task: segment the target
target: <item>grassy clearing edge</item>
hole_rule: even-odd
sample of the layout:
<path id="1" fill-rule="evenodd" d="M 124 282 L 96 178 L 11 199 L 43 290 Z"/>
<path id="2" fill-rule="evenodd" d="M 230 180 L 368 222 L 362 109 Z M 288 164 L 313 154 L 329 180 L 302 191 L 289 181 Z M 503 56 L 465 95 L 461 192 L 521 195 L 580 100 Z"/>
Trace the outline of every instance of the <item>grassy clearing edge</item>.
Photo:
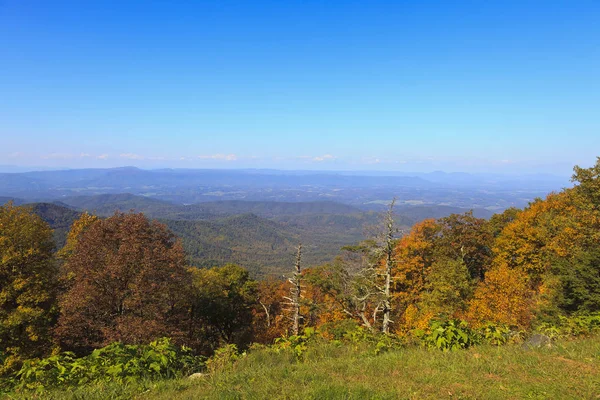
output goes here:
<path id="1" fill-rule="evenodd" d="M 473 398 L 499 399 L 516 398 L 549 399 L 595 399 L 600 391 L 600 335 L 576 340 L 559 340 L 551 347 L 526 350 L 517 345 L 497 346 L 476 346 L 466 350 L 447 352 L 410 347 L 376 355 L 372 347 L 361 345 L 338 345 L 330 343 L 316 343 L 309 346 L 303 361 L 297 362 L 292 354 L 261 349 L 250 352 L 229 369 L 196 380 L 182 379 L 166 381 L 142 381 L 129 385 L 107 384 L 52 391 L 37 397 L 47 399 L 187 399 L 209 398 L 214 399 L 371 399 Z M 16 395 L 8 398 L 22 399 L 26 397 Z M 26 398 L 32 398 L 30 392 Z"/>

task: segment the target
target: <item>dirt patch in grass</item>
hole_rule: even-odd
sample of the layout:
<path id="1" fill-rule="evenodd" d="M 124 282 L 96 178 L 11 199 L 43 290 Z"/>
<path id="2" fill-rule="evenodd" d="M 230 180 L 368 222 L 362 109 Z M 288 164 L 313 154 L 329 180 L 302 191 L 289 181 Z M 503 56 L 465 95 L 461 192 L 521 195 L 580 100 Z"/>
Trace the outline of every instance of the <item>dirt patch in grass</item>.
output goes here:
<path id="1" fill-rule="evenodd" d="M 565 363 L 571 367 L 580 369 L 588 373 L 598 373 L 598 369 L 593 365 L 592 364 L 588 364 L 578 361 L 566 358 L 562 356 L 556 356 L 558 357 L 554 357 L 554 359 Z"/>

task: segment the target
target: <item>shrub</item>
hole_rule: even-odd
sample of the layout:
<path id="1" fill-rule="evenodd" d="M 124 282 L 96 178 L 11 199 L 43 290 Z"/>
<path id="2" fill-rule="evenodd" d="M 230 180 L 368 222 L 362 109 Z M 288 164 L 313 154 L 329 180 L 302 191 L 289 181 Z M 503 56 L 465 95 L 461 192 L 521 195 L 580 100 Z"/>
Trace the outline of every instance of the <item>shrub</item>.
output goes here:
<path id="1" fill-rule="evenodd" d="M 479 329 L 479 333 L 482 340 L 486 343 L 493 345 L 500 346 L 508 343 L 511 338 L 515 336 L 509 327 L 502 325 L 488 324 Z"/>
<path id="2" fill-rule="evenodd" d="M 74 386 L 92 383 L 107 382 L 130 383 L 142 379 L 158 379 L 173 378 L 196 371 L 202 368 L 204 364 L 204 358 L 191 355 L 191 348 L 174 346 L 168 338 L 163 338 L 146 345 L 125 345 L 121 343 L 115 343 L 100 349 L 94 350 L 90 355 L 78 358 L 72 352 L 64 352 L 44 359 L 26 360 L 21 368 L 16 374 L 16 388 L 41 391 L 58 386 Z"/>
<path id="3" fill-rule="evenodd" d="M 229 369 L 232 367 L 236 360 L 240 358 L 240 354 L 236 345 L 234 344 L 228 344 L 216 350 L 212 357 L 206 361 L 206 367 L 209 372 L 212 373 L 224 371 Z"/>
<path id="4" fill-rule="evenodd" d="M 286 337 L 277 338 L 272 348 L 274 351 L 279 352 L 288 350 L 292 351 L 298 360 L 302 360 L 307 349 L 308 342 L 316 337 L 316 330 L 310 327 L 304 328 L 303 334 L 299 335 L 294 335 Z"/>
<path id="5" fill-rule="evenodd" d="M 418 330 L 414 331 L 414 335 L 419 338 L 422 344 L 429 348 L 436 348 L 444 351 L 453 350 L 464 349 L 476 344 L 480 341 L 477 333 L 469 328 L 466 322 L 458 320 L 448 320 L 446 321 L 432 321 L 428 331 Z"/>
<path id="6" fill-rule="evenodd" d="M 377 354 L 401 347 L 403 344 L 400 338 L 395 335 L 388 335 L 377 332 L 371 332 L 353 321 L 343 321 L 332 323 L 322 327 L 317 331 L 313 328 L 305 328 L 303 334 L 279 338 L 275 340 L 275 344 L 270 348 L 276 352 L 289 351 L 293 353 L 297 360 L 303 360 L 311 342 L 327 340 L 331 343 L 340 345 L 343 343 L 350 344 L 356 349 L 361 345 L 368 347 L 374 348 L 374 353 Z"/>
<path id="7" fill-rule="evenodd" d="M 592 333 L 600 331 L 600 313 L 593 313 L 595 314 L 583 315 L 576 315 L 568 317 L 564 316 L 559 316 L 558 320 L 554 323 L 543 323 L 538 326 L 537 330 L 542 333 L 552 338 L 563 337 L 573 337 L 592 334 Z"/>
<path id="8" fill-rule="evenodd" d="M 319 333 L 324 337 L 328 339 L 335 340 L 342 340 L 358 333 L 362 334 L 367 331 L 359 325 L 356 321 L 346 319 L 344 320 L 335 321 L 324 324 L 319 327 Z"/>

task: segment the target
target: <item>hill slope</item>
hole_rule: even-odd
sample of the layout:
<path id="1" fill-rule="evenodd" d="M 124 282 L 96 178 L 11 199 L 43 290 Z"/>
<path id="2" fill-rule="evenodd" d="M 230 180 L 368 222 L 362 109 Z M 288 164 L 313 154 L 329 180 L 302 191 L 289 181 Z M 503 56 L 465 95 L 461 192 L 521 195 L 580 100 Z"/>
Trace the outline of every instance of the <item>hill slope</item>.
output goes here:
<path id="1" fill-rule="evenodd" d="M 217 216 L 246 214 L 250 213 L 264 217 L 272 217 L 282 215 L 324 214 L 341 215 L 361 213 L 361 209 L 345 204 L 328 201 L 297 202 L 257 201 L 243 201 L 237 200 L 206 202 L 188 205 L 180 205 L 144 196 L 140 196 L 127 193 L 121 194 L 106 194 L 90 196 L 74 196 L 61 198 L 61 202 L 77 209 L 96 213 L 100 215 L 109 215 L 116 211 L 125 211 L 133 210 L 144 213 L 153 218 L 181 219 L 192 220 L 212 218 Z"/>
<path id="2" fill-rule="evenodd" d="M 287 272 L 291 267 L 297 244 L 302 242 L 306 247 L 305 258 L 306 265 L 316 265 L 330 261 L 336 256 L 342 246 L 360 241 L 364 235 L 360 224 L 365 222 L 358 217 L 333 215 L 311 217 L 303 224 L 266 219 L 253 214 L 214 217 L 208 220 L 184 220 L 158 219 L 169 227 L 182 240 L 190 265 L 202 267 L 210 267 L 232 263 L 236 263 L 249 269 L 255 277 Z M 27 205 L 54 229 L 54 238 L 58 249 L 64 245 L 68 231 L 72 223 L 81 214 L 77 211 L 54 203 L 32 203 Z"/>
<path id="3" fill-rule="evenodd" d="M 74 196 L 61 198 L 60 202 L 79 210 L 86 211 L 102 216 L 107 216 L 112 215 L 115 211 L 128 212 L 132 210 L 139 212 L 143 212 L 151 217 L 159 217 L 170 212 L 178 207 L 177 205 L 148 197 L 135 195 L 127 193 L 121 193 L 117 194 L 103 194 L 91 196 Z"/>
<path id="4" fill-rule="evenodd" d="M 26 203 L 26 201 L 22 199 L 6 196 L 0 196 L 0 205 L 3 205 L 9 202 L 10 201 L 12 201 L 14 205 L 20 205 Z"/>
<path id="5" fill-rule="evenodd" d="M 305 246 L 304 261 L 306 266 L 313 266 L 331 261 L 343 246 L 357 243 L 368 236 L 367 228 L 377 224 L 380 218 L 377 212 L 360 210 L 352 206 L 327 201 L 311 202 L 231 201 L 212 202 L 189 205 L 179 205 L 151 198 L 129 194 L 101 194 L 103 195 L 64 197 L 61 202 L 32 204 L 34 211 L 50 224 L 55 231 L 55 240 L 58 247 L 62 246 L 71 223 L 85 210 L 103 216 L 110 216 L 117 210 L 125 212 L 132 210 L 145 213 L 148 217 L 158 219 L 165 224 L 182 240 L 191 265 L 207 267 L 236 263 L 247 268 L 257 277 L 273 274 L 287 273 L 293 263 L 293 256 L 298 242 Z M 438 218 L 454 212 L 464 212 L 464 209 L 445 206 L 398 206 L 396 224 L 405 229 L 425 218 Z"/>
<path id="6" fill-rule="evenodd" d="M 293 248 L 299 241 L 298 234 L 275 222 L 264 219 L 252 214 L 246 214 L 217 220 L 205 221 L 159 220 L 164 223 L 182 240 L 189 262 L 193 265 L 204 267 L 209 267 L 231 263 L 235 263 L 243 266 L 250 270 L 255 277 L 271 273 L 280 273 L 288 268 L 292 263 Z"/>
<path id="7" fill-rule="evenodd" d="M 30 208 L 31 208 L 33 212 L 47 222 L 54 231 L 54 240 L 57 249 L 63 247 L 66 241 L 66 237 L 71 226 L 75 220 L 79 217 L 80 213 L 69 208 L 57 204 L 49 203 L 31 203 L 25 205 Z"/>

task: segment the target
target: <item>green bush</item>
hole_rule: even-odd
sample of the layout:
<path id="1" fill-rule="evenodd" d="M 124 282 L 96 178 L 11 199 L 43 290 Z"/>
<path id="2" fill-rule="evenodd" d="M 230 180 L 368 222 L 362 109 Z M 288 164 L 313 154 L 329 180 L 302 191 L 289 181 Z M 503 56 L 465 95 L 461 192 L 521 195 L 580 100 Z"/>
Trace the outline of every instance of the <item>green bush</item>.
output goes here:
<path id="1" fill-rule="evenodd" d="M 228 344 L 216 350 L 212 357 L 206 361 L 206 367 L 209 372 L 212 373 L 224 371 L 230 369 L 238 358 L 240 357 L 237 346 L 234 344 Z"/>
<path id="2" fill-rule="evenodd" d="M 375 340 L 375 351 L 374 349 L 375 354 L 378 354 L 403 347 L 403 343 L 401 339 L 396 335 L 388 335 L 379 333 L 372 336 Z"/>
<path id="3" fill-rule="evenodd" d="M 511 339 L 515 337 L 514 332 L 507 326 L 500 326 L 493 324 L 489 324 L 479 329 L 479 333 L 483 342 L 493 345 L 500 346 L 508 343 Z"/>
<path id="4" fill-rule="evenodd" d="M 275 352 L 290 351 L 295 355 L 298 360 L 302 360 L 304 356 L 307 349 L 308 342 L 314 339 L 317 333 L 315 329 L 310 327 L 306 327 L 301 335 L 294 335 L 286 337 L 281 337 L 276 339 L 272 347 Z"/>
<path id="5" fill-rule="evenodd" d="M 350 336 L 355 334 L 359 334 L 362 336 L 366 330 L 359 325 L 359 323 L 354 320 L 345 319 L 345 320 L 330 322 L 323 325 L 319 328 L 319 333 L 323 336 L 330 339 L 335 340 L 341 340 L 346 339 Z"/>
<path id="6" fill-rule="evenodd" d="M 600 313 L 596 313 L 592 314 L 586 315 L 562 316 L 559 316 L 557 321 L 553 323 L 546 322 L 539 325 L 537 329 L 540 332 L 552 338 L 563 337 L 574 337 L 592 334 L 600 331 Z"/>
<path id="7" fill-rule="evenodd" d="M 107 382 L 130 383 L 142 379 L 161 379 L 174 378 L 200 370 L 204 365 L 204 357 L 193 356 L 189 348 L 176 346 L 167 338 L 163 338 L 146 345 L 126 345 L 119 343 L 115 343 L 100 349 L 95 350 L 88 356 L 77 358 L 73 353 L 65 352 L 44 359 L 26 360 L 21 368 L 16 374 L 15 380 L 17 389 L 21 389 L 42 391 L 49 388 L 60 386 L 74 386 L 92 383 Z"/>
<path id="8" fill-rule="evenodd" d="M 330 343 L 340 345 L 344 344 L 353 346 L 356 351 L 360 347 L 374 348 L 374 354 L 379 354 L 403 346 L 403 344 L 399 337 L 395 335 L 386 335 L 379 332 L 372 332 L 353 321 L 341 321 L 334 323 L 328 324 L 317 331 L 313 328 L 305 328 L 303 334 L 280 338 L 276 339 L 274 344 L 270 349 L 278 353 L 285 351 L 291 351 L 297 360 L 304 360 L 311 342 L 322 342 L 327 341 Z"/>
<path id="9" fill-rule="evenodd" d="M 443 351 L 464 349 L 474 345 L 480 342 L 480 337 L 476 332 L 469 328 L 466 322 L 458 320 L 449 320 L 445 321 L 433 321 L 430 326 L 428 331 L 418 330 L 414 331 L 414 335 L 420 339 L 422 345 L 429 348 L 436 348 Z"/>

